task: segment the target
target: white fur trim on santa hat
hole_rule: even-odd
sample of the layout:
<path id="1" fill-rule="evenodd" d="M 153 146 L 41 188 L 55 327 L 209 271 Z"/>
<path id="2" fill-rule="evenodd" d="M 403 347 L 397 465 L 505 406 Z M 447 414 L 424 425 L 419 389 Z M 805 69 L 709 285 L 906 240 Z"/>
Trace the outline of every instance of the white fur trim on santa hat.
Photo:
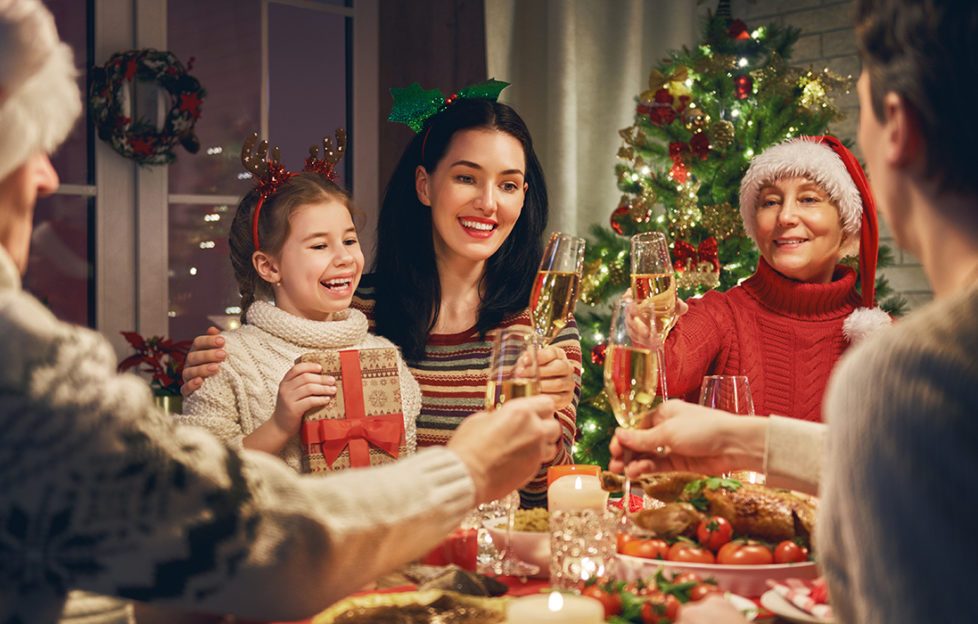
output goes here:
<path id="1" fill-rule="evenodd" d="M 757 243 L 756 207 L 760 192 L 764 185 L 779 179 L 804 176 L 821 185 L 838 207 L 846 236 L 842 251 L 842 255 L 853 255 L 859 252 L 859 238 L 863 208 L 862 198 L 844 163 L 832 148 L 825 144 L 811 138 L 800 138 L 786 141 L 770 147 L 754 158 L 742 180 L 740 190 L 740 206 L 745 232 Z"/>
<path id="2" fill-rule="evenodd" d="M 0 181 L 38 152 L 52 153 L 65 139 L 81 112 L 81 101 L 71 49 L 60 40 L 51 13 L 37 0 L 0 0 L 0 112 Z"/>
<path id="3" fill-rule="evenodd" d="M 843 334 L 849 341 L 853 345 L 879 330 L 892 324 L 892 318 L 879 307 L 872 308 L 858 307 L 845 320 L 843 326 Z"/>

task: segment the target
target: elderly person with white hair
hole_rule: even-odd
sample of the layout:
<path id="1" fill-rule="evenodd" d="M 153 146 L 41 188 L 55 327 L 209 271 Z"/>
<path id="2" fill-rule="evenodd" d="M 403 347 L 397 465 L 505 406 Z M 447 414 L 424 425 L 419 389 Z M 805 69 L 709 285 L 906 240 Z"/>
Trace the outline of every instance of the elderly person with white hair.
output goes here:
<path id="1" fill-rule="evenodd" d="M 0 590 L 0 622 L 56 622 L 72 588 L 203 612 L 230 613 L 266 620 L 293 620 L 308 617 L 388 571 L 421 556 L 445 537 L 476 504 L 496 499 L 528 482 L 561 435 L 552 399 L 542 396 L 510 401 L 494 414 L 480 413 L 467 418 L 445 447 L 429 448 L 396 464 L 330 475 L 301 477 L 267 453 L 231 450 L 204 430 L 178 427 L 154 406 L 148 385 L 136 376 L 116 374 L 116 360 L 108 341 L 93 331 L 59 322 L 40 302 L 22 290 L 20 281 L 27 264 L 35 200 L 56 190 L 59 181 L 47 155 L 63 141 L 82 108 L 70 50 L 58 37 L 53 18 L 39 0 L 0 0 L 0 364 Z M 98 615 L 125 619 L 129 615 L 95 605 Z"/>
<path id="2" fill-rule="evenodd" d="M 689 301 L 689 309 L 666 339 L 667 377 L 671 394 L 695 402 L 704 375 L 747 375 L 757 413 L 821 422 L 822 395 L 835 362 L 852 343 L 876 326 L 889 323 L 889 317 L 874 305 L 874 285 L 878 240 L 875 205 L 865 175 L 853 155 L 834 137 L 796 138 L 771 147 L 753 159 L 741 183 L 740 206 L 745 229 L 762 254 L 755 274 L 727 292 L 713 292 Z M 843 257 L 859 253 L 861 293 L 855 289 L 857 277 L 854 269 L 838 263 Z"/>

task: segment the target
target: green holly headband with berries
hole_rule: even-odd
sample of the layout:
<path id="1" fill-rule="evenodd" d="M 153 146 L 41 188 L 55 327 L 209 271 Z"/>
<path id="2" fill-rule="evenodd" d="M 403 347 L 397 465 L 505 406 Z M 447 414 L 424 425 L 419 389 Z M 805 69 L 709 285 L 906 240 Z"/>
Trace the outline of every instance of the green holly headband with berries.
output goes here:
<path id="1" fill-rule="evenodd" d="M 446 108 L 459 99 L 482 98 L 496 100 L 501 92 L 509 83 L 490 79 L 484 82 L 460 89 L 446 98 L 439 89 L 425 90 L 416 82 L 406 88 L 390 88 L 394 103 L 388 121 L 407 124 L 415 133 L 419 132 L 430 117 Z"/>

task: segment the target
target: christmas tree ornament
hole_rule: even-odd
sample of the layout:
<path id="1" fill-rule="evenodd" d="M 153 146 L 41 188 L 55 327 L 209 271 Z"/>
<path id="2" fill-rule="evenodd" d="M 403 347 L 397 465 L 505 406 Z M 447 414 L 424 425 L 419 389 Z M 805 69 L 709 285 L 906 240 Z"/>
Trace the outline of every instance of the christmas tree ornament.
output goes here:
<path id="1" fill-rule="evenodd" d="M 592 363 L 599 366 L 603 365 L 605 360 L 607 347 L 607 342 L 603 343 L 597 344 L 591 349 L 591 359 Z"/>
<path id="2" fill-rule="evenodd" d="M 624 263 L 619 259 L 615 259 L 608 264 L 608 277 L 612 284 L 625 284 L 629 279 L 627 272 L 626 272 Z"/>
<path id="3" fill-rule="evenodd" d="M 734 92 L 736 98 L 742 100 L 747 98 L 752 93 L 753 85 L 753 78 L 749 75 L 741 74 L 734 77 Z"/>
<path id="4" fill-rule="evenodd" d="M 109 143 L 116 152 L 143 165 L 170 164 L 176 157 L 174 149 L 178 144 L 191 153 L 196 153 L 201 146 L 193 128 L 201 115 L 201 108 L 206 92 L 197 79 L 187 74 L 193 63 L 192 57 L 186 69 L 171 52 L 148 49 L 117 52 L 102 66 L 94 68 L 90 85 L 88 103 L 98 137 Z M 146 118 L 137 116 L 137 96 L 142 90 L 137 88 L 137 83 L 156 86 L 165 96 L 169 106 L 161 125 Z"/>
<path id="5" fill-rule="evenodd" d="M 733 143 L 735 136 L 735 131 L 733 123 L 727 120 L 719 120 L 710 124 L 708 134 L 712 146 L 719 151 L 725 151 Z"/>
<path id="6" fill-rule="evenodd" d="M 705 112 L 702 108 L 698 107 L 694 104 L 691 104 L 684 109 L 680 115 L 680 119 L 685 129 L 692 133 L 702 129 L 707 121 L 707 117 Z"/>
<path id="7" fill-rule="evenodd" d="M 589 404 L 597 410 L 601 412 L 608 413 L 610 414 L 611 410 L 610 404 L 608 400 L 607 393 L 602 389 L 601 391 L 589 400 Z"/>
<path id="8" fill-rule="evenodd" d="M 583 264 L 579 295 L 579 300 L 588 305 L 593 305 L 599 302 L 603 293 L 604 287 L 607 281 L 607 273 L 602 271 L 602 259 L 599 258 L 591 262 L 586 262 Z"/>
<path id="9" fill-rule="evenodd" d="M 710 148 L 710 142 L 709 138 L 705 132 L 700 131 L 693 135 L 689 144 L 692 154 L 699 158 L 701 160 L 706 160 L 709 154 Z"/>
<path id="10" fill-rule="evenodd" d="M 739 19 L 734 19 L 727 28 L 727 33 L 730 38 L 736 40 L 741 41 L 751 38 L 746 23 Z"/>
<path id="11" fill-rule="evenodd" d="M 731 237 L 742 238 L 746 236 L 739 210 L 734 208 L 730 202 L 723 202 L 719 204 L 702 206 L 702 214 L 701 225 L 713 236 L 720 239 L 726 239 Z"/>
<path id="12" fill-rule="evenodd" d="M 646 223 L 651 219 L 652 211 L 644 202 L 640 201 L 630 205 L 629 210 L 629 215 L 634 222 L 640 225 Z"/>
<path id="13" fill-rule="evenodd" d="M 696 247 L 684 240 L 676 240 L 673 249 L 673 262 L 677 275 L 677 288 L 703 288 L 712 289 L 719 285 L 720 265 L 718 257 L 718 248 L 717 241 L 712 237 L 708 237 L 699 243 Z"/>
<path id="14" fill-rule="evenodd" d="M 613 212 L 610 219 L 611 228 L 619 235 L 624 235 L 624 229 L 622 225 L 623 220 L 629 215 L 629 208 L 626 206 L 618 206 Z"/>

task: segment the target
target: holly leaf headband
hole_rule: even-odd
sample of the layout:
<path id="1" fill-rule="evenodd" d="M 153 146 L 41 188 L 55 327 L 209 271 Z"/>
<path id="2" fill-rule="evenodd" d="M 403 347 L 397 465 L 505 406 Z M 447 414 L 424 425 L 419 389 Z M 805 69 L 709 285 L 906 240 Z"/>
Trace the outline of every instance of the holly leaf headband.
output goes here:
<path id="1" fill-rule="evenodd" d="M 406 124 L 416 133 L 420 132 L 426 120 L 435 114 L 443 110 L 459 99 L 480 98 L 496 100 L 502 90 L 511 83 L 490 79 L 483 82 L 460 89 L 446 98 L 439 89 L 425 90 L 416 82 L 405 88 L 390 88 L 394 101 L 393 108 L 387 120 Z"/>

